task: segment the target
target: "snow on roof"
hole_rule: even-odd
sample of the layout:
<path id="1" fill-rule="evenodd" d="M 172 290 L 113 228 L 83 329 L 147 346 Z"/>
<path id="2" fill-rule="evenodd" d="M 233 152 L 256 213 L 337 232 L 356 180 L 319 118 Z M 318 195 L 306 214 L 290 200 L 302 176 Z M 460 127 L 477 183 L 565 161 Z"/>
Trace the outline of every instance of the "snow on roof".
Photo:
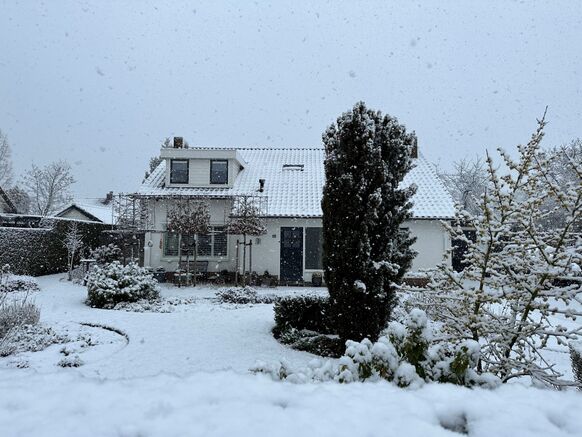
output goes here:
<path id="1" fill-rule="evenodd" d="M 107 224 L 113 224 L 113 207 L 112 203 L 108 205 L 100 204 L 102 203 L 96 204 L 73 202 L 65 207 L 55 214 L 55 216 L 62 216 L 71 208 L 76 208 L 89 215 L 97 219 L 101 222 Z"/>
<path id="2" fill-rule="evenodd" d="M 284 217 L 322 217 L 321 200 L 325 178 L 323 165 L 325 153 L 322 148 L 239 148 L 238 151 L 248 164 L 237 176 L 232 187 L 165 187 L 166 162 L 162 162 L 142 185 L 138 193 L 147 196 L 181 196 L 229 197 L 243 194 L 265 196 L 268 200 L 268 215 Z M 453 200 L 438 177 L 434 166 L 422 157 L 415 159 L 415 166 L 404 179 L 404 185 L 416 184 L 417 191 L 413 199 L 413 218 L 447 219 L 453 217 L 455 212 Z M 264 192 L 258 193 L 259 179 L 265 179 Z"/>

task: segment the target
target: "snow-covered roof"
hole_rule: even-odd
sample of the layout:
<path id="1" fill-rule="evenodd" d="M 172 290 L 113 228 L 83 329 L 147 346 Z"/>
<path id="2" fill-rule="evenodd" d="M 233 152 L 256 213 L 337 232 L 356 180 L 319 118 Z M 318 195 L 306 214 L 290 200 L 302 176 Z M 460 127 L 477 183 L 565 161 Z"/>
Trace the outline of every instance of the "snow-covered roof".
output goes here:
<path id="1" fill-rule="evenodd" d="M 105 224 L 112 224 L 114 220 L 113 217 L 113 205 L 96 204 L 74 202 L 68 205 L 55 214 L 55 216 L 62 217 L 66 217 L 68 216 L 67 212 L 75 208 L 83 213 L 90 219 L 94 218 L 101 222 Z"/>
<path id="2" fill-rule="evenodd" d="M 187 196 L 226 197 L 248 194 L 267 197 L 268 216 L 295 217 L 322 217 L 321 203 L 324 181 L 324 149 L 318 148 L 237 148 L 246 163 L 245 167 L 237 176 L 232 187 L 165 187 L 166 164 L 164 160 L 152 173 L 142 185 L 138 193 L 147 196 Z M 404 185 L 416 184 L 417 191 L 413 199 L 413 217 L 418 218 L 444 219 L 453 217 L 455 212 L 453 200 L 438 177 L 434 167 L 421 156 L 415 160 L 415 166 L 404 179 Z M 258 193 L 259 179 L 265 179 L 264 192 Z"/>

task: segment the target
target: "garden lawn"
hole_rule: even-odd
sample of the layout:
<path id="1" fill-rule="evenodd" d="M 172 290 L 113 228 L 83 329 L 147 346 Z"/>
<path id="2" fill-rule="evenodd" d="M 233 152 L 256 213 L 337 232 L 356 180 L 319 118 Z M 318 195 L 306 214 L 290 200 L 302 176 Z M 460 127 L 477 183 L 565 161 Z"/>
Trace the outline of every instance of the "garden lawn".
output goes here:
<path id="1" fill-rule="evenodd" d="M 0 358 L 0 435 L 5 436 L 226 436 L 287 436 L 306 435 L 329 436 L 450 436 L 466 434 L 474 436 L 582 436 L 582 416 L 578 413 L 582 395 L 577 391 L 558 392 L 511 384 L 493 391 L 429 384 L 418 390 L 403 390 L 384 382 L 342 385 L 334 383 L 297 385 L 272 381 L 264 375 L 253 375 L 247 371 L 258 360 L 270 362 L 285 359 L 293 367 L 307 365 L 315 356 L 286 348 L 272 338 L 273 305 L 220 305 L 213 301 L 214 290 L 206 287 L 186 288 L 162 287 L 162 297 L 195 298 L 194 303 L 178 306 L 171 313 L 140 313 L 92 309 L 83 304 L 86 288 L 61 281 L 61 275 L 38 278 L 42 291 L 33 295 L 41 309 L 41 322 L 73 337 L 80 331 L 82 339 L 68 345 L 85 364 L 75 368 L 59 368 L 63 345 L 54 345 L 43 351 Z M 307 291 L 299 288 L 279 288 L 265 293 L 291 294 Z M 86 338 L 93 338 L 96 344 L 82 347 L 78 344 L 92 343 Z M 324 289 L 309 289 L 321 293 Z M 101 327 L 114 328 L 116 332 Z"/>

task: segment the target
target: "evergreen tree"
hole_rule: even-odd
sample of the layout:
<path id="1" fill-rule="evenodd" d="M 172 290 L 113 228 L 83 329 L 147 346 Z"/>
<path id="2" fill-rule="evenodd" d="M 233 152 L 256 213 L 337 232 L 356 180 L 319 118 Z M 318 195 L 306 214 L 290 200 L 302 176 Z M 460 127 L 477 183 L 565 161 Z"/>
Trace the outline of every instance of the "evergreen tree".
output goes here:
<path id="1" fill-rule="evenodd" d="M 324 267 L 337 333 L 342 340 L 377 339 L 380 332 L 385 326 L 395 302 L 395 290 L 410 267 L 415 254 L 410 247 L 415 240 L 409 236 L 409 232 L 400 228 L 403 222 L 411 216 L 411 198 L 415 188 L 401 188 L 400 184 L 412 166 L 411 150 L 416 144 L 415 134 L 407 133 L 405 127 L 394 118 L 366 108 L 364 102 L 355 105 L 352 111 L 344 113 L 322 136 L 326 151 L 325 166 L 326 181 L 322 199 Z"/>

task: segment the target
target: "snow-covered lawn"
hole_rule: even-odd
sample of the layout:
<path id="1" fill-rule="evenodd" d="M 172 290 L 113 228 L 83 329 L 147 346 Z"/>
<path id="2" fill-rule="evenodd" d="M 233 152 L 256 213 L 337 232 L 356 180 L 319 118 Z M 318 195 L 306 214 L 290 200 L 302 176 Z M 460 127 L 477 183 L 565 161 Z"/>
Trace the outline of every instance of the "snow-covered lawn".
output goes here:
<path id="1" fill-rule="evenodd" d="M 288 349 L 274 340 L 270 333 L 273 322 L 272 305 L 220 305 L 212 299 L 215 289 L 201 287 L 184 289 L 163 286 L 162 297 L 183 298 L 193 302 L 177 306 L 169 313 L 142 313 L 93 309 L 85 306 L 86 288 L 60 280 L 61 275 L 38 278 L 42 291 L 34 295 L 41 308 L 41 322 L 67 334 L 73 342 L 54 345 L 41 352 L 27 353 L 0 359 L 0 436 L 174 436 L 195 435 L 254 436 L 303 435 L 342 436 L 431 436 L 468 434 L 478 436 L 563 436 L 582 435 L 582 415 L 578 414 L 582 398 L 580 393 L 542 390 L 512 384 L 493 391 L 429 384 L 418 390 L 401 390 L 387 383 L 341 384 L 334 383 L 297 385 L 272 381 L 265 376 L 249 374 L 248 370 L 258 360 L 270 362 L 285 358 L 291 366 L 303 366 L 313 359 L 313 355 Z M 84 364 L 79 367 L 65 368 L 56 365 L 64 357 L 63 346 L 70 357 L 78 355 Z M 278 288 L 264 293 L 288 294 L 306 292 L 299 288 Z M 308 289 L 321 294 L 322 289 Z"/>

